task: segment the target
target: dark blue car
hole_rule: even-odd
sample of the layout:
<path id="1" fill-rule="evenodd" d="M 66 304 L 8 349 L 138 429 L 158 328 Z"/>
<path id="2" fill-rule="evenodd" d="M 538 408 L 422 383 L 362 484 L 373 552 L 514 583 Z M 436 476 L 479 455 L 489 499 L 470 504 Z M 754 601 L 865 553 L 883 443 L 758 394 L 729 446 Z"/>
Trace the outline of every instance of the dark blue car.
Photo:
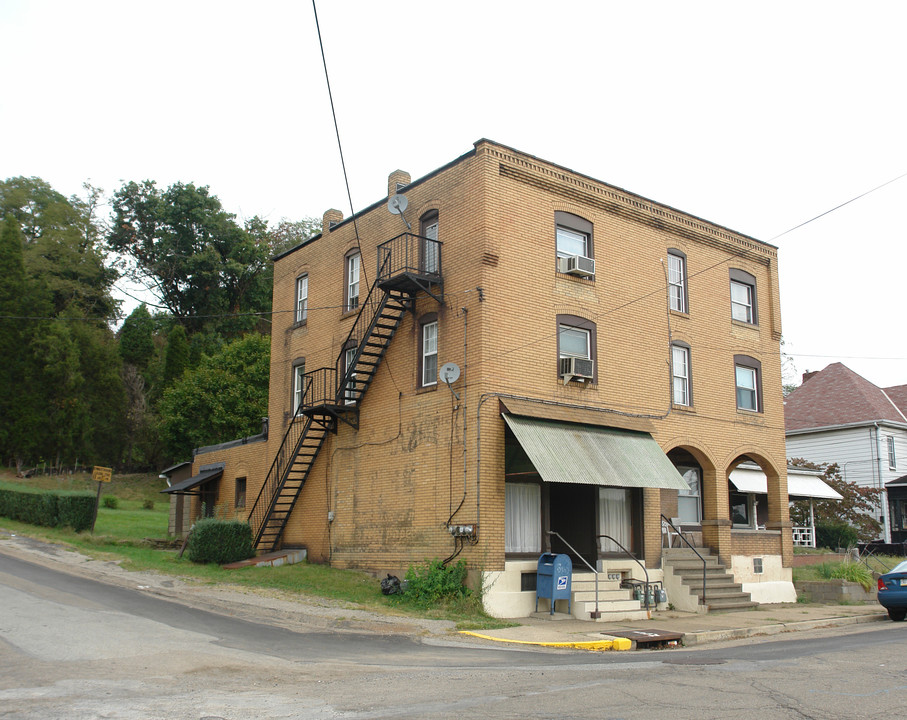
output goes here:
<path id="1" fill-rule="evenodd" d="M 880 603 L 888 612 L 890 618 L 894 621 L 903 621 L 907 615 L 907 560 L 899 564 L 889 572 L 880 576 L 878 582 L 878 599 Z"/>

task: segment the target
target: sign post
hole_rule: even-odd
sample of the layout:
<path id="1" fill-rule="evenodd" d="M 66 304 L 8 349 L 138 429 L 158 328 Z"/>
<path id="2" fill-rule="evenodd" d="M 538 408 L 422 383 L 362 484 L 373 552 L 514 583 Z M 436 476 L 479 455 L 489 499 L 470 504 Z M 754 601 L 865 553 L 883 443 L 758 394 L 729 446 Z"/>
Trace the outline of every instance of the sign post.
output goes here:
<path id="1" fill-rule="evenodd" d="M 112 479 L 112 469 L 106 467 L 94 466 L 92 475 L 92 479 L 98 482 L 98 486 L 96 500 L 96 504 L 91 529 L 91 533 L 93 534 L 98 513 L 102 488 L 104 483 L 110 483 Z"/>

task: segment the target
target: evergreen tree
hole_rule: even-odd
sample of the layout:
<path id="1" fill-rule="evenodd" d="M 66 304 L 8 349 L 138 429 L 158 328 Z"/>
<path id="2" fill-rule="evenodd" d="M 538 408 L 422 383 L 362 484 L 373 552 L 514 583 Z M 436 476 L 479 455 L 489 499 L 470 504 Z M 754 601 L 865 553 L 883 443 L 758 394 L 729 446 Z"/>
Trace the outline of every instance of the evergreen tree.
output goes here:
<path id="1" fill-rule="evenodd" d="M 153 321 L 144 303 L 141 303 L 125 320 L 119 334 L 119 346 L 120 354 L 124 362 L 134 365 L 140 369 L 146 369 L 155 352 L 153 337 Z"/>
<path id="2" fill-rule="evenodd" d="M 168 335 L 165 356 L 163 376 L 163 387 L 168 387 L 181 377 L 190 364 L 190 349 L 185 330 L 181 325 L 175 324 Z"/>

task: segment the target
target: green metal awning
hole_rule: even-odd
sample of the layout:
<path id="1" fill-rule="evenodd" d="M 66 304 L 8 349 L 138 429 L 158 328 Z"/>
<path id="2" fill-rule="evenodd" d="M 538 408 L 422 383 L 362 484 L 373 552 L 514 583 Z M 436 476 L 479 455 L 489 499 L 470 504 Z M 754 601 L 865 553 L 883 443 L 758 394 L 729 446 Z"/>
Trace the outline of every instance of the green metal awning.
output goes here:
<path id="1" fill-rule="evenodd" d="M 199 474 L 182 481 L 161 491 L 162 493 L 175 494 L 194 494 L 188 492 L 203 483 L 220 478 L 223 473 L 224 467 L 222 464 L 215 467 L 204 467 L 200 470 Z"/>
<path id="2" fill-rule="evenodd" d="M 607 427 L 561 422 L 503 414 L 504 419 L 544 481 L 636 488 L 656 488 L 688 491 L 689 486 L 649 433 L 634 432 Z"/>

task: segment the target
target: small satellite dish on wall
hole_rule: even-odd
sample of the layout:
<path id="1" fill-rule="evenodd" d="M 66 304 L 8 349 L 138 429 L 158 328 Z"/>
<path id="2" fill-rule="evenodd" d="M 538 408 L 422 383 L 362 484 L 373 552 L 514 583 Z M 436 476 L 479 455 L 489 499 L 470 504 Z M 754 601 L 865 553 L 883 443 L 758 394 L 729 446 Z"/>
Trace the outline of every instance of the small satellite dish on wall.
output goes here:
<path id="1" fill-rule="evenodd" d="M 401 214 L 408 208 L 408 200 L 405 195 L 397 194 L 390 197 L 387 205 L 388 209 L 391 214 Z"/>
<path id="2" fill-rule="evenodd" d="M 439 377 L 445 384 L 449 385 L 457 380 L 460 376 L 460 368 L 454 363 L 446 363 L 439 369 Z"/>
<path id="3" fill-rule="evenodd" d="M 390 213 L 400 215 L 406 225 L 407 229 L 411 231 L 411 225 L 406 219 L 404 213 L 408 206 L 408 200 L 405 195 L 399 194 L 395 194 L 388 199 L 387 208 Z"/>

